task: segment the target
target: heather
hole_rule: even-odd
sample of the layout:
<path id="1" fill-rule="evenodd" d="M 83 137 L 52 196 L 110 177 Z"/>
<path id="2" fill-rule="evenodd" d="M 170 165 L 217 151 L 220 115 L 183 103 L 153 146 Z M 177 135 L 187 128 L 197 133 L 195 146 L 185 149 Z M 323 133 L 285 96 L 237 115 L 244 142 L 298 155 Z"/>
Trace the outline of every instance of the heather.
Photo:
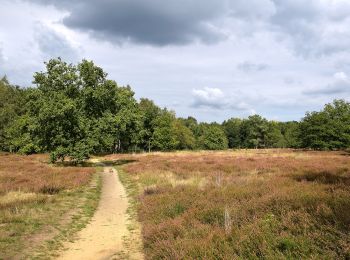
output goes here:
<path id="1" fill-rule="evenodd" d="M 57 193 L 62 190 L 78 188 L 88 183 L 91 177 L 94 172 L 94 168 L 82 167 L 62 167 L 50 165 L 48 162 L 48 155 L 36 155 L 26 156 L 10 154 L 2 154 L 0 157 L 0 195 L 4 194 L 11 191 L 15 191 L 41 193 Z"/>
<path id="2" fill-rule="evenodd" d="M 137 184 L 138 216 L 141 222 L 145 253 L 148 259 L 243 259 L 256 258 L 273 259 L 300 258 L 327 259 L 347 259 L 350 255 L 350 215 L 347 211 L 350 207 L 350 163 L 348 154 L 340 152 L 320 152 L 285 150 L 244 150 L 221 152 L 185 152 L 131 156 L 125 155 L 108 156 L 108 160 L 117 160 L 124 163 L 123 169 L 133 183 Z"/>
<path id="3" fill-rule="evenodd" d="M 49 156 L 45 154 L 27 156 L 2 153 L 0 157 L 0 259 L 32 259 L 35 253 L 41 259 L 46 258 L 55 253 L 54 249 L 58 248 L 61 240 L 71 236 L 85 225 L 92 215 L 97 206 L 99 190 L 98 176 L 94 175 L 96 169 L 92 167 L 72 167 L 66 164 L 53 166 L 48 163 Z"/>

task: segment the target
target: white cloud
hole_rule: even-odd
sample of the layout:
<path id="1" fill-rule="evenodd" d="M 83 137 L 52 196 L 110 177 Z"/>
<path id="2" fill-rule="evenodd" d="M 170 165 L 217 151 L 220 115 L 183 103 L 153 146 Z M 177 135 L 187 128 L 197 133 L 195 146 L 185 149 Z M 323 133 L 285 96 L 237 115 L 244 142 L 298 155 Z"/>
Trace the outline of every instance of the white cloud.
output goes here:
<path id="1" fill-rule="evenodd" d="M 348 81 L 349 78 L 348 77 L 345 72 L 338 72 L 334 74 L 334 79 L 337 81 Z"/>
<path id="2" fill-rule="evenodd" d="M 254 111 L 244 102 L 237 97 L 237 96 L 225 94 L 221 89 L 217 88 L 212 88 L 206 87 L 202 89 L 194 89 L 192 92 L 193 101 L 192 103 L 192 107 L 199 108 L 204 108 L 223 109 L 232 110 L 244 110 Z"/>
<path id="3" fill-rule="evenodd" d="M 194 89 L 192 92 L 194 99 L 193 106 L 195 107 L 199 107 L 203 106 L 215 108 L 221 108 L 226 105 L 224 101 L 224 94 L 220 89 L 216 88 L 210 88 L 206 87 L 203 89 Z"/>

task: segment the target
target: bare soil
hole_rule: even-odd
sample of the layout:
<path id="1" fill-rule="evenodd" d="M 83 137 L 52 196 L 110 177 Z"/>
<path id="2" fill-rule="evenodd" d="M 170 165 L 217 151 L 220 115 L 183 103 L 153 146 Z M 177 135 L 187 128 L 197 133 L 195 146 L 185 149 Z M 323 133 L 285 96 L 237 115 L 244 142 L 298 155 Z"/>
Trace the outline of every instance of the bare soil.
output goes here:
<path id="1" fill-rule="evenodd" d="M 90 223 L 82 230 L 78 233 L 77 238 L 74 242 L 67 242 L 64 246 L 65 249 L 57 259 L 110 259 L 123 249 L 123 237 L 128 236 L 127 223 L 127 213 L 128 201 L 124 187 L 119 180 L 118 175 L 115 169 L 111 167 L 104 167 L 104 170 L 102 174 L 102 191 L 99 205 Z"/>

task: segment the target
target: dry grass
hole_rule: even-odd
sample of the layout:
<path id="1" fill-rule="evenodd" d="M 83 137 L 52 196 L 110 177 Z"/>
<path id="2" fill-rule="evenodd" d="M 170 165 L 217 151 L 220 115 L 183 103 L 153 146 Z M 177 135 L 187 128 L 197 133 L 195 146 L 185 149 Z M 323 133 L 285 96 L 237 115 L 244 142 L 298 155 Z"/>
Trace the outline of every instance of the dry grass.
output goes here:
<path id="1" fill-rule="evenodd" d="M 328 259 L 350 259 L 350 157 L 340 152 L 313 152 L 286 150 L 242 150 L 222 152 L 187 152 L 134 155 L 122 155 L 106 156 L 110 160 L 130 160 L 123 167 L 132 181 L 139 186 L 139 202 L 138 215 L 143 227 L 143 234 L 145 254 L 148 259 L 232 259 L 263 258 L 268 259 L 299 258 Z"/>
<path id="2" fill-rule="evenodd" d="M 2 196 L 0 196 L 0 211 L 1 209 L 12 208 L 17 208 L 25 204 L 30 203 L 43 203 L 47 200 L 47 196 L 41 194 L 31 193 L 19 192 L 21 191 L 15 192 L 12 191 Z"/>
<path id="3" fill-rule="evenodd" d="M 63 230 L 63 224 L 62 220 L 67 213 L 74 208 L 78 209 L 80 206 L 84 206 L 80 199 L 87 192 L 85 188 L 92 178 L 95 168 L 81 167 L 56 167 L 52 166 L 47 163 L 48 155 L 37 155 L 27 156 L 0 154 L 0 259 L 20 258 L 30 252 L 37 246 L 43 245 L 44 241 L 50 238 L 56 234 L 58 230 Z M 85 200 L 93 205 L 97 199 L 94 199 L 92 203 L 88 200 Z M 31 244 L 27 241 L 33 241 Z M 70 221 L 65 224 L 69 225 Z"/>
<path id="4" fill-rule="evenodd" d="M 0 154 L 0 196 L 11 191 L 31 192 L 40 193 L 53 194 L 66 189 L 73 189 L 81 186 L 87 183 L 90 179 L 94 171 L 94 168 L 78 167 L 55 167 L 47 163 L 48 159 L 48 155 L 37 155 L 25 156 Z"/>

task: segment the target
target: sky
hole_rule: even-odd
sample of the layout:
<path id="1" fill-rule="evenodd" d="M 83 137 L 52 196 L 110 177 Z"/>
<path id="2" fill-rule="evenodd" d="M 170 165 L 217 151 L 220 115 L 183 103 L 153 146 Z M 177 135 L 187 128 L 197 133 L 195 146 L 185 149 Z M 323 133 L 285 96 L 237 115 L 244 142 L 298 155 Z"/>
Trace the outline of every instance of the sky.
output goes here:
<path id="1" fill-rule="evenodd" d="M 25 87 L 32 86 L 33 73 L 44 69 L 44 61 L 59 57 L 74 64 L 84 59 L 92 60 L 108 73 L 108 78 L 115 80 L 120 86 L 129 84 L 135 92 L 136 98 L 146 97 L 155 101 L 158 105 L 175 111 L 181 117 L 194 116 L 200 121 L 221 121 L 233 117 L 244 118 L 254 114 L 259 114 L 271 120 L 287 121 L 301 119 L 307 111 L 317 111 L 335 98 L 350 99 L 350 0 L 135 0 L 0 0 L 0 75 L 6 75 L 11 83 Z"/>

